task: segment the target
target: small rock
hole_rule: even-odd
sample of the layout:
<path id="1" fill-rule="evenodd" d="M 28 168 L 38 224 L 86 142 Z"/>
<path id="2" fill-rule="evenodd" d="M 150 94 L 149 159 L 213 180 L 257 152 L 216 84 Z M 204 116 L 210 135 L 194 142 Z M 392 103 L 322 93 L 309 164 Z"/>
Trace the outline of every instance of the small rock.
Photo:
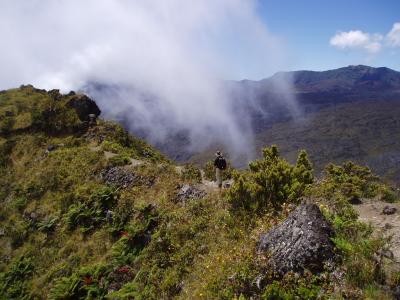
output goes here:
<path id="1" fill-rule="evenodd" d="M 57 149 L 57 146 L 55 145 L 49 144 L 51 145 L 48 145 L 46 150 L 49 152 L 53 151 Z"/>
<path id="2" fill-rule="evenodd" d="M 389 230 L 393 228 L 393 225 L 389 223 L 385 223 L 384 228 L 385 230 Z"/>
<path id="3" fill-rule="evenodd" d="M 177 195 L 177 200 L 184 203 L 188 201 L 189 200 L 196 199 L 200 199 L 205 197 L 206 196 L 206 192 L 198 189 L 192 186 L 185 184 L 180 189 Z"/>
<path id="4" fill-rule="evenodd" d="M 388 249 L 384 249 L 381 251 L 381 255 L 386 258 L 393 259 L 394 257 L 394 255 L 392 251 Z"/>
<path id="5" fill-rule="evenodd" d="M 231 184 L 229 183 L 225 183 L 222 185 L 224 186 L 222 187 L 227 189 L 231 187 Z"/>
<path id="6" fill-rule="evenodd" d="M 397 209 L 394 207 L 389 206 L 385 206 L 383 209 L 382 213 L 386 215 L 392 215 L 392 214 L 396 213 Z"/>

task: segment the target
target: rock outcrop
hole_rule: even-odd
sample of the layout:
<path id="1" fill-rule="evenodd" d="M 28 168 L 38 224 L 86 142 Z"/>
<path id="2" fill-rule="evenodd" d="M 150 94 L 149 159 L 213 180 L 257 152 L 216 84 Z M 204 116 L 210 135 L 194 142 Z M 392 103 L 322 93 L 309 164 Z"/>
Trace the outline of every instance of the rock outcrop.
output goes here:
<path id="1" fill-rule="evenodd" d="M 304 204 L 295 209 L 284 222 L 272 229 L 261 237 L 258 249 L 259 253 L 265 254 L 269 257 L 268 264 L 278 275 L 283 275 L 288 272 L 291 271 L 302 273 L 305 269 L 315 272 L 322 271 L 325 261 L 331 260 L 334 256 L 334 245 L 330 238 L 335 234 L 332 227 L 322 214 L 318 206 L 314 204 Z"/>
<path id="2" fill-rule="evenodd" d="M 96 116 L 96 117 L 100 115 L 101 112 L 95 101 L 89 98 L 88 96 L 84 95 L 75 95 L 67 102 L 67 106 L 75 109 L 78 116 L 81 121 L 89 121 L 89 115 L 92 114 Z"/>
<path id="3" fill-rule="evenodd" d="M 154 177 L 146 176 L 139 175 L 129 170 L 125 169 L 121 167 L 110 167 L 103 170 L 100 175 L 102 179 L 106 184 L 114 186 L 121 188 L 125 188 L 142 185 L 150 187 L 154 184 L 155 179 Z"/>

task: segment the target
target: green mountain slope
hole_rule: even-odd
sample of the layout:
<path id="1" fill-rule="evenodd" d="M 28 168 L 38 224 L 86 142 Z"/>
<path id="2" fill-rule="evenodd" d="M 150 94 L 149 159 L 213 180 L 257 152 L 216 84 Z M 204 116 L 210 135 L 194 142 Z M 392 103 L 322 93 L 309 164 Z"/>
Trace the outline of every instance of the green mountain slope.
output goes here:
<path id="1" fill-rule="evenodd" d="M 397 196 L 367 169 L 350 163 L 340 166 L 329 165 L 323 180 L 314 183 L 312 167 L 304 151 L 300 152 L 295 164 L 290 164 L 280 156 L 276 147 L 263 149 L 263 158 L 250 164 L 249 170 L 233 172 L 234 180 L 231 187 L 220 191 L 201 181 L 200 171 L 193 166 L 177 167 L 145 142 L 130 135 L 118 124 L 99 119 L 94 127 L 88 123 L 88 114 L 100 114 L 95 102 L 83 95 L 61 95 L 57 90 L 48 92 L 28 86 L 0 92 L 0 299 L 311 299 L 376 298 L 391 299 L 400 278 L 395 271 L 386 272 L 386 265 L 392 262 L 381 255 L 386 248 L 387 239 L 373 236 L 370 227 L 358 221 L 350 202 L 368 198 L 395 201 Z M 306 266 L 296 276 L 293 272 L 277 275 L 271 268 L 268 254 L 258 250 L 261 235 L 286 219 L 300 202 L 313 202 L 314 210 L 321 211 L 332 227 L 335 259 L 325 266 L 324 261 L 316 260 L 320 267 Z M 300 234 L 294 228 L 293 235 Z M 374 259 L 380 254 L 380 262 Z"/>
<path id="2" fill-rule="evenodd" d="M 357 105 L 351 104 L 344 104 L 324 109 L 299 120 L 293 120 L 276 124 L 256 137 L 258 149 L 267 144 L 278 144 L 284 156 L 293 161 L 299 148 L 306 149 L 319 173 L 328 162 L 341 163 L 347 160 L 352 160 L 363 165 L 368 165 L 377 173 L 397 183 L 400 176 L 400 121 L 398 117 L 400 113 L 400 107 L 396 101 L 374 101 Z"/>

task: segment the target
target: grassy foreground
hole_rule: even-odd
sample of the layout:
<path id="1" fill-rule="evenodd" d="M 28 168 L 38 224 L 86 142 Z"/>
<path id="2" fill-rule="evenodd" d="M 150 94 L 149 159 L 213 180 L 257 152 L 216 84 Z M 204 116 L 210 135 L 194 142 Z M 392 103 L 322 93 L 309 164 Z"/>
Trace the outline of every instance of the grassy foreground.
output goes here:
<path id="1" fill-rule="evenodd" d="M 282 159 L 276 146 L 264 149 L 263 158 L 250 164 L 247 170 L 229 172 L 235 181 L 231 188 L 223 191 L 211 191 L 203 198 L 182 202 L 176 196 L 183 183 L 194 185 L 200 180 L 193 165 L 188 172 L 178 173 L 174 164 L 144 142 L 131 136 L 117 124 L 101 120 L 91 129 L 67 103 L 74 95 L 61 95 L 55 91 L 48 92 L 27 86 L 0 93 L 0 299 L 378 299 L 392 299 L 390 288 L 399 285 L 400 275 L 386 270 L 391 262 L 380 255 L 389 241 L 373 235 L 371 227 L 358 221 L 351 204 L 364 197 L 396 202 L 396 195 L 366 168 L 350 163 L 326 166 L 324 179 L 314 179 L 312 165 L 304 151 L 299 152 L 297 162 L 293 165 Z M 334 227 L 337 261 L 320 273 L 286 274 L 282 279 L 267 275 L 267 283 L 260 288 L 257 284 L 258 275 L 266 272 L 267 257 L 257 254 L 256 249 L 260 234 L 282 221 L 302 201 L 316 202 Z M 129 185 L 110 184 L 104 180 L 104 171 L 116 167 L 134 176 Z M 136 166 L 130 164 L 131 158 L 143 162 Z"/>

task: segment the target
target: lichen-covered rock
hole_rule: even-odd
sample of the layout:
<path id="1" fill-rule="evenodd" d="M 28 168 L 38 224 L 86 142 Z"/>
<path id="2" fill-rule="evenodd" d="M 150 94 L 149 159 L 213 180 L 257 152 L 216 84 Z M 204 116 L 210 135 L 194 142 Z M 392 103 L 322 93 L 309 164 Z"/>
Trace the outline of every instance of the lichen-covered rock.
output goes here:
<path id="1" fill-rule="evenodd" d="M 125 188 L 142 185 L 149 186 L 153 186 L 155 179 L 154 177 L 143 176 L 136 174 L 130 170 L 120 167 L 110 167 L 103 170 L 100 174 L 102 179 L 106 184 L 114 186 L 121 188 Z"/>
<path id="2" fill-rule="evenodd" d="M 78 116 L 81 121 L 89 121 L 89 115 L 92 114 L 96 116 L 96 117 L 100 115 L 101 112 L 95 101 L 89 98 L 88 96 L 84 95 L 75 95 L 67 102 L 67 106 L 75 109 L 76 112 Z"/>
<path id="3" fill-rule="evenodd" d="M 186 184 L 181 187 L 180 188 L 177 195 L 177 200 L 180 202 L 184 203 L 190 200 L 195 199 L 200 199 L 205 197 L 206 196 L 206 192 L 189 185 Z"/>
<path id="4" fill-rule="evenodd" d="M 294 210 L 283 223 L 273 228 L 261 237 L 258 249 L 259 253 L 263 253 L 269 256 L 268 264 L 277 274 L 282 275 L 290 271 L 298 272 L 302 272 L 306 269 L 315 272 L 322 271 L 325 261 L 330 260 L 334 257 L 334 245 L 331 239 L 334 234 L 332 227 L 322 214 L 318 206 L 314 204 L 303 204 Z"/>

